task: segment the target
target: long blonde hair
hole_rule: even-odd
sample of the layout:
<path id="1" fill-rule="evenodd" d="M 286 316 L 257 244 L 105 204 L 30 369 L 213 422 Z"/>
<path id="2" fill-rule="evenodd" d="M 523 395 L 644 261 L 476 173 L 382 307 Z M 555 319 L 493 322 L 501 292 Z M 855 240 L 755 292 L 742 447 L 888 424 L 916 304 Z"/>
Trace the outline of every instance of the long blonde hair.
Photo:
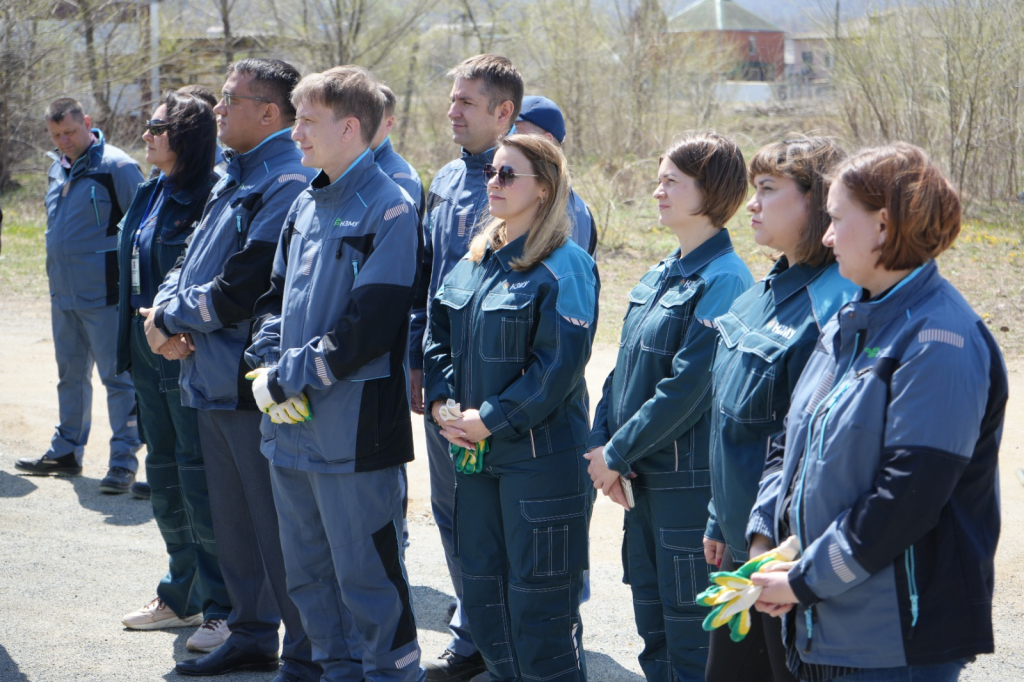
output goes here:
<path id="1" fill-rule="evenodd" d="M 503 138 L 499 143 L 499 147 L 513 148 L 521 152 L 528 161 L 539 185 L 548 191 L 549 200 L 539 207 L 534 223 L 530 227 L 522 255 L 511 262 L 512 268 L 518 271 L 530 270 L 546 258 L 566 241 L 571 231 L 571 223 L 566 211 L 570 187 L 566 160 L 561 150 L 555 143 L 537 135 L 514 134 Z M 470 243 L 468 259 L 477 263 L 482 259 L 488 245 L 495 250 L 502 248 L 507 242 L 505 221 L 495 218 L 484 226 Z"/>

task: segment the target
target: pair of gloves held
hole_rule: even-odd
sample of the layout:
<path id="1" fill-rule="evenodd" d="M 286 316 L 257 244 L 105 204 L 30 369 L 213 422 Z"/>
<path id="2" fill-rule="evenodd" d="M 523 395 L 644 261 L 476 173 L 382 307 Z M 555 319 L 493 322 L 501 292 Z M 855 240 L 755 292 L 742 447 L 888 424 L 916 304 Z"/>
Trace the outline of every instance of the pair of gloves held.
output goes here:
<path id="1" fill-rule="evenodd" d="M 302 392 L 280 403 L 276 403 L 270 394 L 267 376 L 270 368 L 261 367 L 253 370 L 244 376 L 253 383 L 253 394 L 259 409 L 270 416 L 272 422 L 276 424 L 295 424 L 311 420 L 312 416 L 308 400 Z"/>
<path id="2" fill-rule="evenodd" d="M 484 456 L 489 450 L 489 438 L 476 443 L 476 449 L 472 450 L 450 443 L 449 452 L 453 460 L 457 472 L 467 474 L 479 473 L 482 469 Z M 461 405 L 453 399 L 449 398 L 444 405 L 438 408 L 439 414 L 444 422 L 462 419 Z"/>
<path id="3" fill-rule="evenodd" d="M 728 623 L 730 630 L 730 638 L 735 642 L 741 641 L 749 632 L 751 625 L 750 609 L 761 595 L 762 587 L 754 584 L 750 579 L 752 575 L 772 563 L 793 561 L 800 553 L 799 542 L 795 536 L 791 536 L 775 549 L 751 559 L 734 571 L 710 573 L 709 577 L 713 585 L 697 596 L 696 603 L 712 608 L 711 613 L 704 619 L 702 626 L 704 630 L 709 632 Z"/>

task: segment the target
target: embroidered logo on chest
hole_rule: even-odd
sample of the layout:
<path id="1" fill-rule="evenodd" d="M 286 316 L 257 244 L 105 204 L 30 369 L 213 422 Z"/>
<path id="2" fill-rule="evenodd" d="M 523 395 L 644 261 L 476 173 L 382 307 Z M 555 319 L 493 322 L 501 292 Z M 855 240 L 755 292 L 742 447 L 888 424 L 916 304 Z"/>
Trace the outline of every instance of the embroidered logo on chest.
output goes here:
<path id="1" fill-rule="evenodd" d="M 790 341 L 795 335 L 795 330 L 788 326 L 780 323 L 776 320 L 772 320 L 766 327 L 769 331 L 782 337 Z"/>

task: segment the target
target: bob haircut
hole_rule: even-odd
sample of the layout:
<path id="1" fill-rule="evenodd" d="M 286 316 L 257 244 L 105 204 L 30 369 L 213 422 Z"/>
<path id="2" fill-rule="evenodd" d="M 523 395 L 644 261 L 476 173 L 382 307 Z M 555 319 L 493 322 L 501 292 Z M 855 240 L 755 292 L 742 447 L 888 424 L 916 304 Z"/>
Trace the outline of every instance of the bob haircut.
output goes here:
<path id="1" fill-rule="evenodd" d="M 706 215 L 716 227 L 722 228 L 737 211 L 746 197 L 747 187 L 747 170 L 741 150 L 732 140 L 713 132 L 693 132 L 685 134 L 671 145 L 659 159 L 659 165 L 666 157 L 684 174 L 695 179 L 705 194 L 703 203 L 696 215 Z"/>
<path id="2" fill-rule="evenodd" d="M 359 121 L 361 138 L 367 144 L 371 143 L 384 115 L 385 97 L 380 88 L 380 84 L 370 72 L 361 66 L 337 66 L 320 73 L 310 74 L 303 78 L 291 93 L 291 102 L 296 108 L 303 102 L 308 101 L 320 104 L 332 110 L 335 122 L 351 116 Z"/>
<path id="3" fill-rule="evenodd" d="M 176 92 L 170 92 L 165 95 L 163 102 L 167 110 L 168 138 L 169 149 L 178 155 L 168 179 L 177 190 L 190 187 L 207 179 L 214 168 L 217 148 L 217 128 L 215 116 L 210 106 L 199 97 L 182 95 Z"/>
<path id="4" fill-rule="evenodd" d="M 826 137 L 810 137 L 791 133 L 786 139 L 766 145 L 756 152 L 749 164 L 748 175 L 749 182 L 753 186 L 756 176 L 761 175 L 788 178 L 795 181 L 808 202 L 808 218 L 792 257 L 794 262 L 816 267 L 834 262 L 835 258 L 831 249 L 823 245 L 822 239 L 831 222 L 826 208 L 831 173 L 847 155 L 834 139 Z"/>
<path id="5" fill-rule="evenodd" d="M 888 216 L 886 238 L 881 247 L 878 264 L 890 271 L 916 268 L 940 254 L 953 244 L 961 229 L 962 206 L 957 193 L 949 181 L 921 148 L 904 142 L 862 150 L 839 166 L 833 181 L 841 183 L 859 203 L 872 212 L 886 209 Z"/>
<path id="6" fill-rule="evenodd" d="M 449 77 L 475 81 L 482 80 L 484 94 L 488 96 L 488 114 L 492 112 L 505 101 L 510 101 L 514 106 L 510 121 L 517 120 L 521 108 L 525 88 L 522 76 L 510 60 L 502 56 L 491 54 L 480 54 L 466 59 L 447 73 Z"/>
<path id="7" fill-rule="evenodd" d="M 556 144 L 540 136 L 519 134 L 504 137 L 499 143 L 499 147 L 516 149 L 526 157 L 538 184 L 547 190 L 550 199 L 538 208 L 535 220 L 528 233 L 522 256 L 511 262 L 511 267 L 518 271 L 528 271 L 540 263 L 565 242 L 571 231 L 571 223 L 566 211 L 570 187 L 570 180 L 564 155 Z M 495 218 L 490 221 L 470 243 L 468 259 L 478 263 L 483 257 L 488 246 L 495 250 L 502 248 L 507 242 L 505 221 Z"/>

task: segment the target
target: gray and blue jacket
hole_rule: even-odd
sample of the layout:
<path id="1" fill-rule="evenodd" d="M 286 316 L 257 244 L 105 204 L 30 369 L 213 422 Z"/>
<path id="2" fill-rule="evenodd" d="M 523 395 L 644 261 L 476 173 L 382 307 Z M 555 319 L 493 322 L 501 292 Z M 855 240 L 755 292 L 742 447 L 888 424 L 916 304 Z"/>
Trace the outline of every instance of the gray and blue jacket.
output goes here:
<path id="1" fill-rule="evenodd" d="M 595 255 L 598 239 L 595 220 L 589 208 L 583 200 L 570 188 L 567 210 L 572 222 L 571 239 L 583 248 L 591 257 Z"/>
<path id="2" fill-rule="evenodd" d="M 215 187 L 182 261 L 167 276 L 156 297 L 155 324 L 167 334 L 190 332 L 197 350 L 181 361 L 180 385 L 183 405 L 200 409 L 256 409 L 250 382 L 243 377 L 249 370 L 243 354 L 250 344 L 255 303 L 270 287 L 270 275 L 279 238 L 292 203 L 316 172 L 300 165 L 301 154 L 289 137 L 289 128 L 268 137 L 247 153 L 232 156 L 225 175 Z"/>
<path id="3" fill-rule="evenodd" d="M 46 245 L 46 265 L 51 299 L 60 310 L 67 310 L 101 307 L 116 304 L 118 300 L 118 267 L 117 260 L 118 224 L 130 205 L 139 185 L 144 179 L 137 162 L 120 149 L 106 143 L 101 130 L 92 129 L 96 141 L 66 170 L 56 152 L 49 153 L 55 160 L 49 170 L 45 203 L 47 212 Z"/>
<path id="4" fill-rule="evenodd" d="M 504 464 L 549 455 L 582 452 L 589 429 L 588 399 L 584 374 L 597 324 L 599 283 L 596 266 L 588 254 L 569 239 L 530 271 L 513 270 L 510 263 L 522 254 L 528 235 L 524 235 L 495 252 L 488 247 L 480 263 L 462 259 L 447 277 L 431 304 L 431 330 L 424 360 L 425 405 L 453 397 L 464 409 L 478 409 L 481 419 L 493 436 L 485 464 Z"/>
<path id="5" fill-rule="evenodd" d="M 474 156 L 463 150 L 461 158 L 451 162 L 438 171 L 431 183 L 422 220 L 424 248 L 410 331 L 409 352 L 410 368 L 422 369 L 428 318 L 428 308 L 446 276 L 467 253 L 471 239 L 488 218 L 489 212 L 484 166 L 493 162 L 496 147 Z M 591 215 L 585 204 L 574 193 L 566 209 L 574 225 L 570 237 L 590 252 L 596 245 L 591 243 L 593 220 L 589 221 L 591 231 L 584 230 L 585 243 L 577 233 L 577 221 Z"/>
<path id="6" fill-rule="evenodd" d="M 423 185 L 418 173 L 407 161 L 394 150 L 389 136 L 388 137 L 372 152 L 374 160 L 384 173 L 394 182 L 407 192 L 414 202 L 417 210 L 417 216 L 422 216 L 425 200 Z"/>
<path id="7" fill-rule="evenodd" d="M 302 393 L 309 399 L 312 420 L 296 424 L 274 425 L 266 415 L 261 423 L 263 454 L 276 466 L 326 473 L 342 473 L 377 470 L 411 461 L 414 450 L 404 362 L 411 305 L 421 247 L 415 203 L 375 163 L 369 149 L 333 184 L 322 172 L 298 198 L 289 212 L 275 257 L 269 292 L 258 303 L 253 345 L 246 354 L 250 365 L 268 367 L 268 389 L 277 403 Z"/>
<path id="8" fill-rule="evenodd" d="M 638 473 L 638 485 L 654 488 L 697 488 L 710 486 L 708 451 L 710 436 L 711 369 L 718 336 L 713 320 L 727 312 L 735 299 L 754 283 L 748 268 L 734 252 L 728 232 L 723 229 L 684 257 L 678 252 L 651 268 L 629 294 L 630 303 L 624 319 L 616 366 L 604 383 L 602 399 L 598 405 L 588 448 L 603 446 L 606 465 L 623 475 Z"/>
<path id="9" fill-rule="evenodd" d="M 793 393 L 785 433 L 774 443 L 747 530 L 778 542 L 786 532 L 798 536 L 803 549 L 788 581 L 800 603 L 786 618 L 795 618 L 796 646 L 802 660 L 813 664 L 865 668 L 936 664 L 992 651 L 993 562 L 1000 526 L 997 461 L 1007 395 L 1007 377 L 1001 354 L 990 332 L 955 288 L 939 275 L 935 262 L 930 260 L 877 300 L 856 299 L 842 307 L 825 328 Z"/>
<path id="10" fill-rule="evenodd" d="M 737 298 L 728 313 L 714 320 L 720 335 L 713 370 L 710 465 L 713 496 L 705 536 L 726 543 L 738 564 L 747 561 L 746 526 L 756 497 L 771 438 L 780 434 L 794 388 L 826 322 L 860 290 L 841 276 L 835 263 L 814 267 L 798 264 L 791 267 L 783 255 L 765 278 Z"/>

